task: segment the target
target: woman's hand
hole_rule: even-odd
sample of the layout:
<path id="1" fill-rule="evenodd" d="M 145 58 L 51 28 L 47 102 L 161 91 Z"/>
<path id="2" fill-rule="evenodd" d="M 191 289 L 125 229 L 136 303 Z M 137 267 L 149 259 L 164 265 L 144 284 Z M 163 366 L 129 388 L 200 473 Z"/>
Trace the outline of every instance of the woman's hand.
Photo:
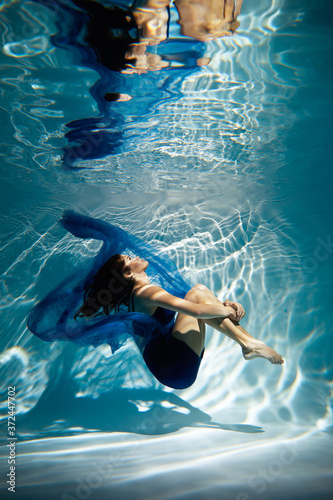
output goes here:
<path id="1" fill-rule="evenodd" d="M 224 303 L 224 304 L 226 307 L 230 307 L 236 312 L 235 317 L 228 316 L 230 317 L 230 318 L 235 320 L 236 321 L 240 321 L 245 315 L 245 311 L 242 305 L 236 302 L 231 301 L 227 299 Z"/>
<path id="2" fill-rule="evenodd" d="M 231 306 L 224 303 L 225 308 L 224 317 L 227 318 L 228 318 L 235 322 L 239 322 L 238 321 L 237 311 Z"/>

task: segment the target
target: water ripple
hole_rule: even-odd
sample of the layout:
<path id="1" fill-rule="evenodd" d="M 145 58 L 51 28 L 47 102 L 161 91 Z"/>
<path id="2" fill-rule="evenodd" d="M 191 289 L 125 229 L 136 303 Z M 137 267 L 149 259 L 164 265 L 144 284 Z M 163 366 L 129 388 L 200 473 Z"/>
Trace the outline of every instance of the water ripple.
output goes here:
<path id="1" fill-rule="evenodd" d="M 137 75 L 111 75 L 84 63 L 75 47 L 69 50 L 59 43 L 59 14 L 65 2 L 4 1 L 0 5 L 2 77 L 0 87 L 2 162 L 1 301 L 2 352 L 0 356 L 2 420 L 7 415 L 6 386 L 17 385 L 17 413 L 20 442 L 20 481 L 45 497 L 53 493 L 59 498 L 68 488 L 76 496 L 73 478 L 87 479 L 93 464 L 100 466 L 100 487 L 91 493 L 110 495 L 111 487 L 134 488 L 138 498 L 177 498 L 203 492 L 201 497 L 235 499 L 238 493 L 251 499 L 255 491 L 250 485 L 270 468 L 279 467 L 284 480 L 264 483 L 272 499 L 288 497 L 290 484 L 310 484 L 309 495 L 318 495 L 317 481 L 330 478 L 332 413 L 332 349 L 329 317 L 330 253 L 323 265 L 314 258 L 318 237 L 327 238 L 330 233 L 328 212 L 317 207 L 328 207 L 328 172 L 321 178 L 318 166 L 326 162 L 323 138 L 330 123 L 331 41 L 328 21 L 313 14 L 321 10 L 310 2 L 265 1 L 244 3 L 236 36 L 201 43 L 181 38 L 172 7 L 170 32 L 176 44 L 195 49 L 193 68 L 184 60 L 160 71 Z M 247 312 L 244 323 L 249 332 L 276 348 L 287 359 L 283 367 L 270 366 L 264 359 L 246 363 L 237 344 L 208 328 L 206 351 L 196 383 L 186 391 L 172 391 L 162 386 L 149 374 L 135 345 L 130 342 L 112 358 L 106 345 L 96 349 L 40 341 L 27 331 L 25 318 L 32 305 L 82 261 L 94 257 L 100 244 L 93 241 L 82 242 L 64 233 L 57 223 L 64 206 L 112 221 L 168 254 L 191 281 L 205 283 L 221 300 L 227 297 L 242 302 Z M 66 170 L 63 160 L 65 149 L 76 152 Z M 63 17 L 63 30 L 73 26 L 70 15 Z M 315 266 L 313 272 L 305 269 L 306 258 Z M 97 151 L 102 130 L 104 151 Z M 132 99 L 111 100 L 117 93 Z M 87 142 L 75 142 L 81 131 Z M 287 468 L 281 458 L 287 455 L 291 461 Z M 197 67 L 198 56 L 207 64 Z M 170 471 L 176 480 L 170 487 Z M 166 494 L 160 484 L 169 484 Z"/>

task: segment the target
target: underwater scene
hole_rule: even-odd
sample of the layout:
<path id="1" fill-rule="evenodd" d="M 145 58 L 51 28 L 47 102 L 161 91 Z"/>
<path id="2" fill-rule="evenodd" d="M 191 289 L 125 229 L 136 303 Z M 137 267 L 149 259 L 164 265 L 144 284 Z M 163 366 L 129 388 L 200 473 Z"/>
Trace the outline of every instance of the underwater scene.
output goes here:
<path id="1" fill-rule="evenodd" d="M 0 0 L 1 228 L 1 317 L 0 379 L 1 383 L 1 497 L 28 500 L 327 500 L 333 496 L 333 426 L 332 419 L 333 343 L 332 336 L 333 228 L 332 101 L 333 3 L 322 0 L 97 0 Z M 81 303 L 98 269 L 114 254 L 126 255 L 137 263 L 147 262 L 145 277 L 180 300 L 194 291 L 200 305 L 208 288 L 225 308 L 231 300 L 229 326 L 241 335 L 245 331 L 274 350 L 275 362 L 267 355 L 252 359 L 230 333 L 207 318 L 205 343 L 197 345 L 205 321 L 199 318 L 200 331 L 188 348 L 198 367 L 190 383 L 169 383 L 154 375 L 147 352 L 156 335 L 169 336 L 175 317 L 162 321 L 128 296 L 118 313 L 89 316 Z M 101 295 L 96 310 L 111 312 Z M 233 315 L 241 307 L 240 326 Z M 184 344 L 181 332 L 174 345 Z M 185 365 L 186 349 L 178 362 Z"/>

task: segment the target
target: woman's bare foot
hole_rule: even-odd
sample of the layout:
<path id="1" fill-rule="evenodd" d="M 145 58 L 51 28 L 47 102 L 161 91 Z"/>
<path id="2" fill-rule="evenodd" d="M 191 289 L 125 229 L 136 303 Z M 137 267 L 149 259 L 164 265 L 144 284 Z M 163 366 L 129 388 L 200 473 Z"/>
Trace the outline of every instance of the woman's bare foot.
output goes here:
<path id="1" fill-rule="evenodd" d="M 277 352 L 260 341 L 256 341 L 255 343 L 249 344 L 246 348 L 242 348 L 243 356 L 246 360 L 250 360 L 259 357 L 265 358 L 273 364 L 283 364 L 284 362 L 281 356 Z"/>

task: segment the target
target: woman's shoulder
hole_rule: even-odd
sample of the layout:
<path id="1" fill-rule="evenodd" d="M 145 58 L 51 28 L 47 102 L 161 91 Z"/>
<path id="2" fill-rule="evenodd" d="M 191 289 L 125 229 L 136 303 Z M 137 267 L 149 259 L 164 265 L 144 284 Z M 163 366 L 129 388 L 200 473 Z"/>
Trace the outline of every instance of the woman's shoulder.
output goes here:
<path id="1" fill-rule="evenodd" d="M 143 285 L 135 289 L 134 288 L 133 294 L 135 294 L 135 297 L 138 298 L 146 299 L 150 298 L 153 294 L 160 292 L 165 292 L 165 290 L 159 286 L 158 285 L 150 284 L 146 284 L 148 285 Z"/>
<path id="2" fill-rule="evenodd" d="M 156 293 L 163 291 L 162 287 L 150 284 L 146 284 L 148 285 L 143 285 L 133 290 L 133 295 L 132 293 L 133 301 L 133 309 L 137 312 L 143 312 L 147 314 L 151 315 L 156 311 L 156 306 L 151 304 L 152 299 Z"/>

